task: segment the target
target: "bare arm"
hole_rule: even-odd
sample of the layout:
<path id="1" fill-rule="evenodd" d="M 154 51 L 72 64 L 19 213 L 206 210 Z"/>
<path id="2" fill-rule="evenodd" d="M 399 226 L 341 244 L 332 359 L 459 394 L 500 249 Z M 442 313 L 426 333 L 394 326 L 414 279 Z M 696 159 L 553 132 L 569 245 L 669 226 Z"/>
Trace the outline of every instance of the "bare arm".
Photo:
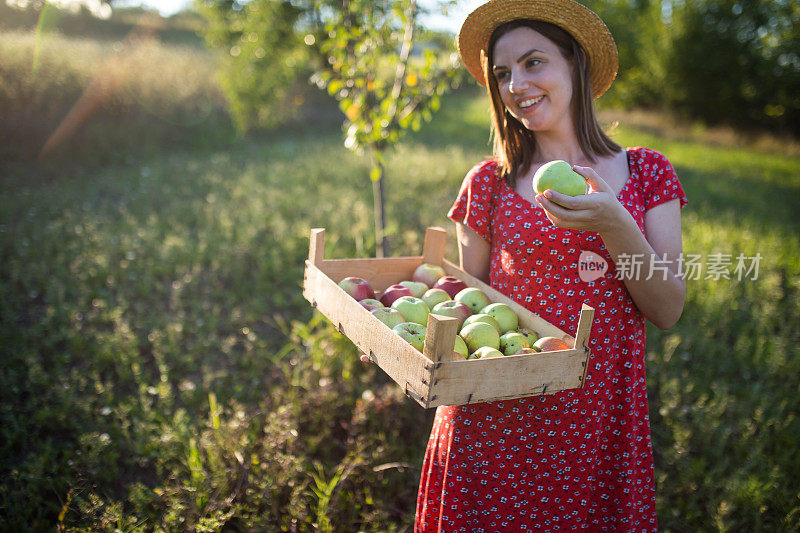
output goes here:
<path id="1" fill-rule="evenodd" d="M 456 223 L 456 227 L 460 261 L 460 268 L 466 272 L 489 284 L 489 266 L 491 247 L 490 243 L 482 238 L 477 232 L 464 224 L 460 223 Z"/>
<path id="2" fill-rule="evenodd" d="M 550 190 L 545 196 L 539 194 L 536 199 L 545 210 L 549 219 L 558 227 L 597 231 L 615 262 L 619 265 L 624 254 L 642 261 L 642 275 L 637 277 L 625 276 L 624 282 L 634 302 L 645 317 L 660 329 L 668 329 L 676 323 L 682 313 L 685 299 L 685 282 L 677 276 L 678 270 L 676 260 L 682 251 L 679 200 L 672 200 L 648 210 L 645 215 L 646 238 L 639 229 L 631 214 L 619 203 L 610 187 L 592 170 L 584 167 L 575 167 L 576 171 L 582 174 L 592 186 L 592 193 L 572 198 Z M 648 279 L 651 262 L 658 264 L 661 259 L 666 259 L 667 274 L 657 271 Z"/>

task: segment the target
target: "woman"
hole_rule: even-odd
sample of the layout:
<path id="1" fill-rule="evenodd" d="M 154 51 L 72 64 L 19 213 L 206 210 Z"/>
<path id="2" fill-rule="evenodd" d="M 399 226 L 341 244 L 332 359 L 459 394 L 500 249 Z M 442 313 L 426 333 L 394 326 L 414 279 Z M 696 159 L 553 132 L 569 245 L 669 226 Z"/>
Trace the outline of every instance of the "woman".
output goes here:
<path id="1" fill-rule="evenodd" d="M 596 14 L 571 0 L 494 0 L 478 8 L 466 19 L 458 37 L 460 55 L 470 73 L 487 88 L 491 100 L 495 157 L 477 165 L 468 173 L 449 216 L 456 224 L 462 267 L 564 331 L 575 331 L 582 302 L 596 308 L 590 344 L 591 356 L 584 388 L 543 396 L 438 409 L 426 453 L 417 504 L 416 531 L 656 530 L 655 488 L 644 367 L 646 318 L 662 329 L 672 327 L 682 312 L 686 290 L 676 261 L 681 253 L 680 210 L 687 200 L 671 165 L 660 153 L 644 148 L 621 149 L 599 129 L 592 102 L 609 88 L 617 72 L 617 49 L 604 23 Z M 546 161 L 567 160 L 589 185 L 589 194 L 573 197 L 549 190 L 537 195 L 532 188 L 533 173 Z M 580 270 L 579 257 L 594 254 L 609 265 L 601 277 Z M 632 269 L 622 276 L 625 265 L 641 265 Z"/>

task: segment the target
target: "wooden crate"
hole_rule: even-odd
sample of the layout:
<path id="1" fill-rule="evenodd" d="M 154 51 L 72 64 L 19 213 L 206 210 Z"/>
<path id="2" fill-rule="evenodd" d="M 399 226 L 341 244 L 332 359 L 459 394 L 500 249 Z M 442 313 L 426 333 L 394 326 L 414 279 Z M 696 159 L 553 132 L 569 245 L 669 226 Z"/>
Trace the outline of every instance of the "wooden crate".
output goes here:
<path id="1" fill-rule="evenodd" d="M 442 405 L 457 405 L 554 393 L 563 390 L 582 387 L 590 353 L 588 343 L 595 309 L 583 304 L 575 337 L 554 326 L 476 278 L 466 273 L 444 258 L 446 232 L 440 228 L 427 228 L 422 256 L 409 257 L 324 260 L 324 229 L 311 229 L 309 258 L 306 262 L 303 293 L 305 298 L 395 381 L 407 395 L 426 408 Z M 520 326 L 530 329 L 540 336 L 552 336 L 565 340 L 573 349 L 482 360 L 465 360 L 452 352 L 459 322 L 453 318 L 430 315 L 426 335 L 424 354 L 419 352 L 371 314 L 337 285 L 347 276 L 360 277 L 368 281 L 378 295 L 389 286 L 404 280 L 410 280 L 415 269 L 422 263 L 441 265 L 447 273 L 484 292 L 492 302 L 501 302 L 510 305 L 518 315 Z"/>

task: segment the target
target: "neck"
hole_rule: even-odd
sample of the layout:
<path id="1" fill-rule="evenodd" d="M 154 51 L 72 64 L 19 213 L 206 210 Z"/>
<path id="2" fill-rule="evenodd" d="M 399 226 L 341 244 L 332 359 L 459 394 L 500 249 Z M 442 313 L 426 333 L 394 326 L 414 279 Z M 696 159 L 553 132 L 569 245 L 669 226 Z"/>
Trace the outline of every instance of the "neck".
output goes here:
<path id="1" fill-rule="evenodd" d="M 537 132 L 535 137 L 536 141 L 536 150 L 534 154 L 534 163 L 542 163 L 554 160 L 563 160 L 571 164 L 587 165 L 588 161 L 580 146 L 576 133 L 571 129 L 567 132 Z"/>

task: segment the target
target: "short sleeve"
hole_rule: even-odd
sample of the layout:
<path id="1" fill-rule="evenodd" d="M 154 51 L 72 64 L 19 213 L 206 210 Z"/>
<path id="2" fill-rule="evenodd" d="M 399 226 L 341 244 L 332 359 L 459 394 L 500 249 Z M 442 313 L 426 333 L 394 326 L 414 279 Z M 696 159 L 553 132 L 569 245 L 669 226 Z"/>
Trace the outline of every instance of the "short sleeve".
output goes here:
<path id="1" fill-rule="evenodd" d="M 643 156 L 640 169 L 642 182 L 642 188 L 646 211 L 656 206 L 675 199 L 679 200 L 681 209 L 686 205 L 688 201 L 679 179 L 672 165 L 664 155 L 654 150 L 643 149 Z"/>
<path id="2" fill-rule="evenodd" d="M 497 173 L 497 165 L 495 161 L 489 160 L 475 166 L 468 172 L 463 181 L 458 197 L 449 212 L 448 217 L 456 222 L 465 224 L 476 232 L 487 241 L 491 241 L 491 228 L 493 211 L 498 180 Z"/>

